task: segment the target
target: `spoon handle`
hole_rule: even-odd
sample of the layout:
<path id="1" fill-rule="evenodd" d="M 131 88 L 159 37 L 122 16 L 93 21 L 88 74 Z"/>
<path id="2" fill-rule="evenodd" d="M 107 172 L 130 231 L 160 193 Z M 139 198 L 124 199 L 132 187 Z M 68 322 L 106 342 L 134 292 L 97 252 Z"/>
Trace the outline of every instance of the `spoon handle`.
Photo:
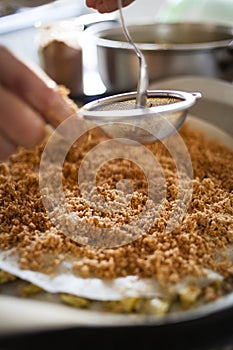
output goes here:
<path id="1" fill-rule="evenodd" d="M 147 93 L 149 82 L 147 67 L 147 64 L 144 55 L 136 45 L 133 40 L 125 24 L 122 8 L 122 0 L 118 0 L 118 5 L 123 32 L 128 42 L 132 45 L 137 56 L 139 60 L 139 76 L 137 90 L 136 103 L 136 107 L 146 107 Z"/>

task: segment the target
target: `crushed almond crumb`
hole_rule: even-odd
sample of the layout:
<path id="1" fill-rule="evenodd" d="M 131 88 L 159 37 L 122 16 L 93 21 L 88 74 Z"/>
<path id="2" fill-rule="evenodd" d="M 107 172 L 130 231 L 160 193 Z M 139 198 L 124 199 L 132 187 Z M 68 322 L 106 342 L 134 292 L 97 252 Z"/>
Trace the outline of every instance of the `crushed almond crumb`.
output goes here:
<path id="1" fill-rule="evenodd" d="M 218 142 L 208 140 L 203 134 L 184 125 L 180 132 L 190 153 L 194 172 L 192 200 L 180 225 L 170 233 L 166 233 L 166 223 L 177 195 L 177 180 L 175 164 L 163 145 L 158 143 L 147 146 L 151 152 L 155 153 L 163 169 L 167 184 L 166 200 L 162 211 L 147 234 L 128 244 L 114 248 L 96 248 L 76 243 L 57 229 L 49 219 L 42 202 L 39 187 L 38 173 L 42 151 L 46 142 L 32 150 L 21 149 L 11 157 L 7 165 L 0 164 L 0 250 L 15 249 L 19 255 L 20 268 L 51 273 L 64 261 L 68 258 L 72 260 L 74 273 L 86 277 L 112 278 L 133 275 L 143 277 L 156 278 L 161 284 L 176 283 L 186 276 L 200 276 L 205 268 L 211 269 L 223 275 L 227 282 L 227 291 L 229 289 L 233 268 L 231 259 L 224 252 L 233 244 L 233 152 Z M 96 179 L 98 191 L 105 201 L 114 201 L 119 199 L 116 184 L 123 179 L 129 179 L 132 183 L 134 194 L 131 202 L 124 212 L 115 210 L 114 215 L 102 213 L 96 209 L 93 202 L 82 197 L 77 182 L 78 168 L 86 153 L 106 137 L 97 130 L 94 130 L 82 139 L 82 146 L 74 144 L 67 155 L 63 171 L 63 183 L 67 201 L 78 216 L 87 223 L 101 228 L 116 225 L 122 225 L 139 214 L 146 204 L 148 193 L 147 182 L 142 170 L 130 161 L 122 159 L 112 160 L 100 168 Z M 216 298 L 214 291 L 210 286 L 206 291 L 205 297 L 207 301 Z"/>

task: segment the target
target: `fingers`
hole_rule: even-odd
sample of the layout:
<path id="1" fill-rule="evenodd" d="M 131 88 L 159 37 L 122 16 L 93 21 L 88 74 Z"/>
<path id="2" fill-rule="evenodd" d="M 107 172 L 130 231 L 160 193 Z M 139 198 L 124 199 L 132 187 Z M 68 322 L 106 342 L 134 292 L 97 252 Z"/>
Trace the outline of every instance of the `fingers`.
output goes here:
<path id="1" fill-rule="evenodd" d="M 16 151 L 16 146 L 11 142 L 5 136 L 0 134 L 0 161 L 4 161 L 5 160 L 12 154 Z"/>
<path id="2" fill-rule="evenodd" d="M 12 53 L 5 48 L 0 46 L 0 149 L 0 159 L 4 161 L 8 155 L 15 151 L 16 147 L 20 145 L 27 148 L 33 147 L 43 139 L 45 132 L 45 126 L 46 122 L 50 123 L 52 126 L 56 127 L 64 120 L 73 114 L 77 111 L 77 107 L 72 100 L 67 97 L 67 90 L 63 95 L 59 87 L 51 80 L 47 77 L 43 80 L 40 74 L 35 73 L 35 71 L 15 57 Z M 41 71 L 42 75 L 45 74 Z"/>
<path id="3" fill-rule="evenodd" d="M 103 13 L 107 13 L 112 12 L 118 9 L 118 0 L 86 0 L 86 4 L 88 8 L 89 7 L 98 10 L 98 12 Z M 127 6 L 133 2 L 135 0 L 122 0 L 122 5 L 123 7 Z"/>
<path id="4" fill-rule="evenodd" d="M 61 96 L 55 83 L 51 80 L 47 81 L 43 79 L 25 64 L 18 59 L 4 47 L 0 47 L 0 71 L 1 69 L 0 79 L 3 86 L 20 98 L 43 117 L 47 121 L 55 127 L 61 122 L 75 112 L 75 108 L 71 101 Z"/>
<path id="5" fill-rule="evenodd" d="M 2 139 L 2 143 L 5 141 L 7 148 L 6 153 L 10 153 L 7 150 L 15 149 L 16 145 L 21 145 L 25 147 L 30 148 L 34 146 L 40 142 L 44 136 L 45 132 L 45 123 L 39 114 L 39 113 L 34 110 L 23 101 L 13 94 L 8 90 L 2 86 L 0 86 L 0 104 L 1 108 L 0 117 L 0 134 Z"/>

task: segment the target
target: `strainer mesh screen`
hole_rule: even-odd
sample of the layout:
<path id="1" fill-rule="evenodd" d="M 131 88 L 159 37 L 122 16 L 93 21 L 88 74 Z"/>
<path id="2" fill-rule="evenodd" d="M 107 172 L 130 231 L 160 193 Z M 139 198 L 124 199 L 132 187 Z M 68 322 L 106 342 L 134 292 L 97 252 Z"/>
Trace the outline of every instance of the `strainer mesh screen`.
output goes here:
<path id="1" fill-rule="evenodd" d="M 114 102 L 109 102 L 105 104 L 104 103 L 100 105 L 92 109 L 94 110 L 102 110 L 100 111 L 109 110 L 130 110 L 135 108 L 136 101 L 135 99 L 131 99 L 129 100 Z M 173 97 L 156 97 L 150 98 L 150 96 L 147 100 L 146 107 L 148 108 L 156 106 L 166 105 L 176 103 L 182 101 L 182 99 Z"/>

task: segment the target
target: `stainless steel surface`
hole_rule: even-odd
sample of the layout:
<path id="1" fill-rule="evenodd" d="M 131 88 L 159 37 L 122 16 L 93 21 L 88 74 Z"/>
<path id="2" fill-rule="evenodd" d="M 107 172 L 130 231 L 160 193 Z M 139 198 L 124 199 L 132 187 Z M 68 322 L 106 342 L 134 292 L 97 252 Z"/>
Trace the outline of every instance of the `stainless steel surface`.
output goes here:
<path id="1" fill-rule="evenodd" d="M 9 5 L 16 8 L 30 7 L 34 7 L 39 6 L 50 3 L 51 2 L 56 1 L 54 0 L 20 0 L 8 0 L 7 3 L 9 7 Z M 6 1 L 2 0 L 4 1 L 0 1 L 0 3 L 6 3 Z"/>
<path id="2" fill-rule="evenodd" d="M 56 1 L 54 0 L 36 0 L 30 1 L 32 0 L 10 0 L 6 1 L 4 0 L 0 0 L 0 16 L 6 16 L 17 12 L 18 11 L 24 10 L 26 8 L 30 7 L 35 7 L 47 4 Z"/>
<path id="3" fill-rule="evenodd" d="M 88 9 L 82 1 L 72 0 L 54 0 L 56 1 L 51 1 L 47 4 L 38 6 L 22 8 L 23 10 L 15 8 L 13 13 L 1 17 L 0 24 L 0 42 L 11 49 L 17 54 L 21 56 L 27 57 L 32 60 L 37 64 L 38 62 L 37 57 L 31 57 L 31 52 L 35 50 L 36 45 L 32 45 L 32 43 L 36 43 L 36 30 L 39 24 L 48 23 L 55 21 L 67 19 L 75 16 L 80 17 L 88 13 Z M 31 38 L 26 37 L 30 31 Z M 37 2 L 31 1 L 31 6 Z M 25 47 L 25 42 L 28 42 L 28 47 Z"/>
<path id="4" fill-rule="evenodd" d="M 145 107 L 147 98 L 147 93 L 149 82 L 149 80 L 147 68 L 147 64 L 144 56 L 132 39 L 125 24 L 122 8 L 122 0 L 118 0 L 118 4 L 121 22 L 123 32 L 125 36 L 128 41 L 132 46 L 139 60 L 139 75 L 137 88 L 136 105 L 138 107 Z"/>
<path id="5" fill-rule="evenodd" d="M 159 79 L 175 76 L 193 75 L 200 76 L 207 76 L 228 81 L 233 81 L 233 28 L 228 26 L 218 25 L 210 23 L 152 23 L 143 25 L 128 25 L 128 29 L 134 41 L 143 53 L 147 63 L 150 83 Z M 115 27 L 104 29 L 100 26 L 96 25 L 91 34 L 97 47 L 99 73 L 109 93 L 117 93 L 125 91 L 135 90 L 137 83 L 138 62 L 132 49 L 122 36 L 120 25 L 115 25 Z"/>
<path id="6" fill-rule="evenodd" d="M 127 93 L 115 95 L 94 101 L 85 105 L 79 112 L 86 122 L 99 127 L 104 131 L 106 135 L 112 138 L 119 138 L 124 139 L 123 142 L 139 142 L 143 144 L 148 144 L 165 138 L 176 132 L 182 125 L 187 115 L 189 108 L 195 104 L 197 98 L 202 96 L 198 93 L 187 93 L 182 91 L 168 90 L 148 90 L 148 95 L 146 108 L 134 108 L 136 99 L 136 92 Z"/>

